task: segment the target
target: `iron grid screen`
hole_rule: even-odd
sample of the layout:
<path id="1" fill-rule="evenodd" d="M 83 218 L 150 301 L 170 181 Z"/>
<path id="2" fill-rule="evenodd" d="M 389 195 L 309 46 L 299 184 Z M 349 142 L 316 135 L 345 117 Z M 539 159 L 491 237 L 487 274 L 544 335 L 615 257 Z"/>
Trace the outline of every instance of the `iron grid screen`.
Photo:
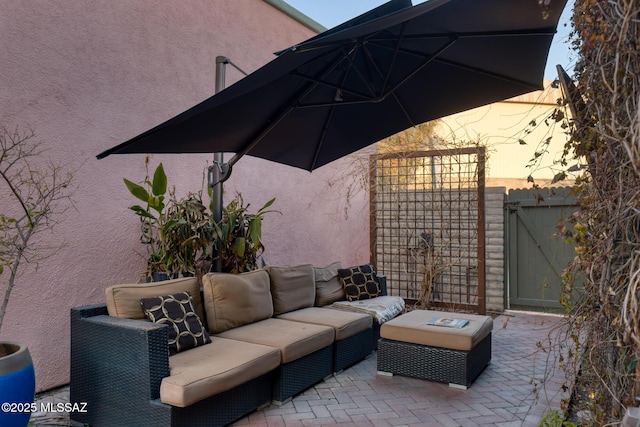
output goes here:
<path id="1" fill-rule="evenodd" d="M 484 312 L 484 172 L 485 154 L 484 147 L 461 149 L 396 153 L 371 156 L 372 261 L 378 271 L 387 276 L 389 294 L 415 301 L 420 299 L 422 292 L 429 292 L 429 305 Z"/>

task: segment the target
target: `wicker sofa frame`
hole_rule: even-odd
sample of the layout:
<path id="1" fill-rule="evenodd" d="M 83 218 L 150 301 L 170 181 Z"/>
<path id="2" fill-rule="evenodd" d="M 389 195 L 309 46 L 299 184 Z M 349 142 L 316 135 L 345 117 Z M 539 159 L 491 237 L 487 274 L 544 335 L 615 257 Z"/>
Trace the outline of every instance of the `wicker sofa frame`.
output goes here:
<path id="1" fill-rule="evenodd" d="M 374 332 L 372 328 L 340 341 L 335 341 L 333 347 L 333 372 L 337 373 L 345 369 L 363 359 L 373 352 L 374 348 Z"/>
<path id="2" fill-rule="evenodd" d="M 272 401 L 277 404 L 281 404 L 287 401 L 295 395 L 305 390 L 311 386 L 321 381 L 332 374 L 333 362 L 333 344 L 308 355 L 288 363 L 281 365 L 276 370 L 276 375 L 273 387 L 273 392 Z"/>
<path id="3" fill-rule="evenodd" d="M 281 365 L 273 371 L 230 390 L 208 398 L 184 408 L 174 407 L 160 401 L 160 385 L 163 378 L 169 375 L 169 356 L 166 350 L 167 327 L 149 322 L 117 318 L 108 316 L 105 304 L 71 308 L 71 363 L 70 396 L 71 401 L 91 402 L 91 409 L 84 413 L 72 413 L 71 418 L 76 421 L 94 426 L 204 426 L 221 426 L 226 425 L 259 408 L 272 403 L 282 403 L 332 374 L 334 365 L 334 348 L 333 344 L 294 361 Z M 353 353 L 354 342 L 346 350 Z"/>
<path id="4" fill-rule="evenodd" d="M 91 408 L 86 412 L 75 412 L 70 415 L 72 420 L 96 427 L 117 425 L 122 426 L 224 426 L 270 403 L 282 403 L 331 375 L 344 369 L 367 357 L 375 349 L 381 326 L 374 320 L 373 327 L 294 361 L 284 364 L 270 372 L 227 391 L 210 397 L 183 408 L 165 404 L 160 399 L 160 386 L 163 378 L 169 376 L 169 356 L 167 350 L 167 327 L 146 321 L 126 319 L 109 316 L 105 303 L 71 308 L 70 400 L 78 402 L 88 402 Z M 382 293 L 386 296 L 386 277 L 379 276 Z"/>
<path id="5" fill-rule="evenodd" d="M 381 373 L 389 373 L 446 383 L 454 387 L 467 388 L 480 374 L 489 363 L 491 359 L 491 332 L 470 351 L 457 350 L 397 341 L 383 338 L 379 340 L 378 347 L 377 369 Z"/>
<path id="6" fill-rule="evenodd" d="M 105 304 L 71 308 L 71 359 L 70 396 L 71 401 L 89 402 L 91 406 L 87 412 L 73 412 L 70 419 L 93 426 L 195 426 L 226 425 L 271 401 L 275 370 L 230 390 L 210 397 L 185 408 L 174 407 L 160 401 L 160 384 L 163 378 L 169 375 L 168 353 L 166 349 L 167 327 L 149 322 L 117 318 L 108 316 Z"/>

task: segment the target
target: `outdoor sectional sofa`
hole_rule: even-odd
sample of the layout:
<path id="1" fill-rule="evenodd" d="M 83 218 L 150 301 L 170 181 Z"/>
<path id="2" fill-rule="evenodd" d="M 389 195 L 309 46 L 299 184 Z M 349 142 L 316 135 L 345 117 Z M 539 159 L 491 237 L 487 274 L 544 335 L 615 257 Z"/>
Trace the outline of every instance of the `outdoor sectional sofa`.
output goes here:
<path id="1" fill-rule="evenodd" d="M 376 276 L 370 265 L 343 270 L 338 262 L 320 269 L 309 265 L 270 267 L 238 275 L 211 273 L 202 277 L 202 287 L 195 277 L 150 283 L 112 286 L 106 290 L 106 303 L 71 309 L 71 368 L 70 401 L 87 402 L 87 412 L 71 414 L 72 419 L 92 426 L 202 426 L 225 425 L 267 404 L 284 402 L 318 382 L 366 357 L 376 346 L 381 323 L 394 317 L 402 311 L 404 304 L 401 298 L 386 296 L 385 276 Z M 170 341 L 169 327 L 156 317 L 175 317 L 176 306 L 182 310 L 176 340 Z M 345 303 L 344 283 L 349 283 L 347 294 L 355 288 L 360 300 Z M 367 283 L 350 283 L 354 277 L 368 279 Z"/>

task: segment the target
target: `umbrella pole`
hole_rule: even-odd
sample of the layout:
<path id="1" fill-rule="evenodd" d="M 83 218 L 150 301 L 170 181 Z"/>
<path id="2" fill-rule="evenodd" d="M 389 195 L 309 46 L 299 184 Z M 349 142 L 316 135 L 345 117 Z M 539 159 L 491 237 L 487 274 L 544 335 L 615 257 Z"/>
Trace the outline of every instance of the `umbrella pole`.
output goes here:
<path id="1" fill-rule="evenodd" d="M 231 173 L 231 164 L 225 163 L 223 153 L 218 153 L 214 153 L 212 166 L 208 168 L 208 182 L 209 186 L 212 190 L 211 194 L 212 202 L 211 208 L 214 221 L 218 224 L 222 220 L 223 204 L 223 182 L 228 179 Z M 222 56 L 216 56 L 215 94 L 225 89 L 226 71 L 226 66 L 228 63 L 245 76 L 249 75 L 232 62 L 229 58 Z M 213 260 L 210 271 L 215 272 L 222 272 L 222 243 L 218 238 L 215 245 L 212 249 Z"/>
<path id="2" fill-rule="evenodd" d="M 213 164 L 209 169 L 209 184 L 212 188 L 212 212 L 215 223 L 219 224 L 222 218 L 223 202 L 223 189 L 222 168 L 224 164 L 224 157 L 223 153 L 214 153 L 213 158 Z M 216 56 L 216 63 L 215 93 L 222 91 L 225 86 L 225 78 L 226 66 L 228 59 L 223 56 Z M 221 255 L 222 249 L 222 242 L 217 238 L 215 245 L 212 249 L 213 258 L 213 262 L 211 266 L 211 271 L 218 272 L 222 272 L 222 259 Z"/>

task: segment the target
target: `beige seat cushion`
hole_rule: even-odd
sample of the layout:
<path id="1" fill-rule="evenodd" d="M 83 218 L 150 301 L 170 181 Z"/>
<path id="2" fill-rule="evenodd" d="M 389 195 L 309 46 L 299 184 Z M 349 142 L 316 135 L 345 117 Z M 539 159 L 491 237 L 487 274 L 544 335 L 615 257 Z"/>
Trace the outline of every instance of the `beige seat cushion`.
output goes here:
<path id="1" fill-rule="evenodd" d="M 173 295 L 182 292 L 189 291 L 192 297 L 195 309 L 200 319 L 204 320 L 203 313 L 203 309 L 200 292 L 200 286 L 196 277 L 183 278 L 164 281 L 146 283 L 130 284 L 122 284 L 109 287 L 105 290 L 106 304 L 109 315 L 114 317 L 134 319 L 148 320 L 141 306 L 141 299 L 160 296 Z"/>
<path id="2" fill-rule="evenodd" d="M 330 327 L 273 318 L 265 320 L 225 331 L 215 336 L 254 343 L 279 348 L 281 352 L 281 363 L 288 363 L 328 346 L 334 342 L 334 329 Z"/>
<path id="3" fill-rule="evenodd" d="M 338 275 L 338 270 L 343 268 L 341 262 L 335 262 L 325 267 L 314 267 L 314 274 L 316 290 L 315 305 L 318 306 L 322 306 L 329 305 L 336 301 L 344 300 L 346 299 L 344 289 Z"/>
<path id="4" fill-rule="evenodd" d="M 335 334 L 335 340 L 340 341 L 355 335 L 372 327 L 373 320 L 370 315 L 358 313 L 334 310 L 328 308 L 314 307 L 309 307 L 280 315 L 278 318 L 282 319 L 333 327 Z"/>
<path id="5" fill-rule="evenodd" d="M 491 317 L 478 315 L 422 310 L 414 310 L 382 324 L 380 334 L 382 338 L 418 344 L 451 349 L 468 351 L 472 349 L 493 330 L 493 322 Z M 462 328 L 457 328 L 429 325 L 428 322 L 432 319 L 442 317 L 470 320 L 469 324 Z"/>
<path id="6" fill-rule="evenodd" d="M 309 264 L 294 266 L 266 266 L 265 269 L 269 274 L 270 278 L 270 287 L 273 300 L 274 315 L 277 315 L 298 309 L 313 306 L 315 299 L 315 286 L 313 265 Z"/>
<path id="7" fill-rule="evenodd" d="M 203 276 L 203 293 L 209 332 L 218 333 L 233 328 L 269 318 L 273 315 L 273 307 L 270 289 L 268 272 L 262 270 L 256 270 L 240 274 L 212 273 Z"/>
<path id="8" fill-rule="evenodd" d="M 214 337 L 211 344 L 181 352 L 169 358 L 170 376 L 163 378 L 160 387 L 160 398 L 162 402 L 179 407 L 186 407 L 201 400 L 228 390 L 271 371 L 279 366 L 281 356 L 278 349 L 266 346 Z"/>

